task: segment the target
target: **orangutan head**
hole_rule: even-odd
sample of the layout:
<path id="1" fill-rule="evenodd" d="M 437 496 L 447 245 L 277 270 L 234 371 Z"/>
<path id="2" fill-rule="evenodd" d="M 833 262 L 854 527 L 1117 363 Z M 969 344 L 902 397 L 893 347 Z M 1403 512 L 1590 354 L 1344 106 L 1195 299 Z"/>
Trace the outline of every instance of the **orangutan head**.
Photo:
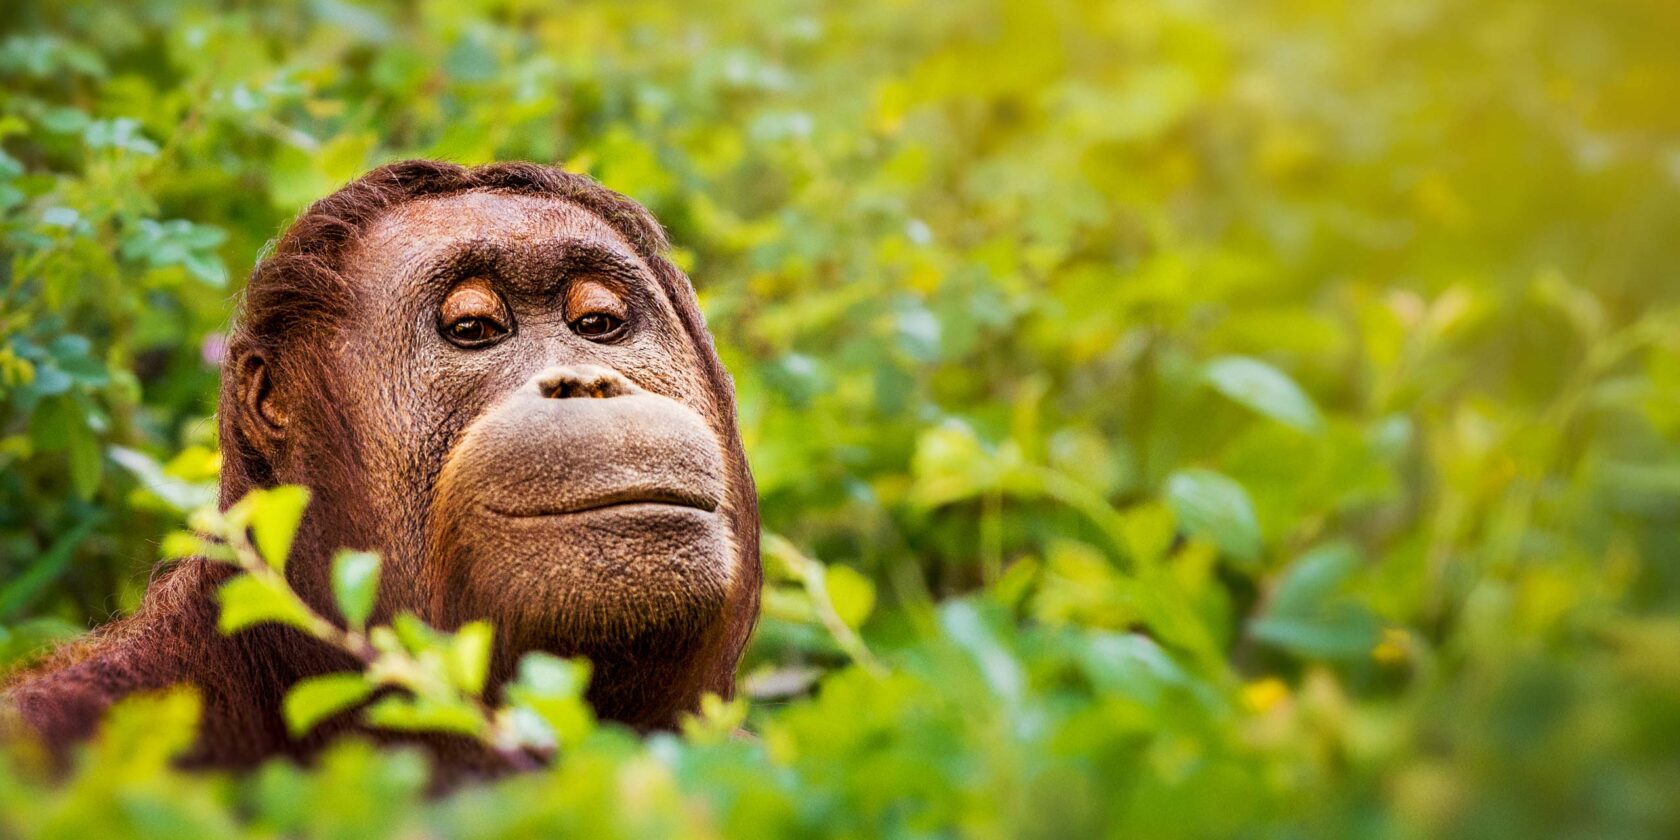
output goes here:
<path id="1" fill-rule="evenodd" d="M 706 690 L 727 694 L 758 605 L 757 508 L 736 425 L 731 382 L 717 359 L 687 278 L 663 256 L 665 236 L 647 210 L 585 178 L 529 163 L 470 168 L 410 161 L 381 168 L 313 205 L 285 234 L 251 277 L 240 325 L 229 341 L 221 403 L 224 505 L 255 487 L 292 482 L 310 487 L 314 496 L 287 573 L 312 605 L 329 612 L 328 557 L 340 546 L 379 551 L 385 558 L 379 613 L 408 610 L 441 627 L 488 617 L 498 629 L 493 679 L 504 678 L 520 653 L 536 649 L 591 657 L 597 668 L 591 698 L 603 715 L 639 725 L 663 725 Z"/>

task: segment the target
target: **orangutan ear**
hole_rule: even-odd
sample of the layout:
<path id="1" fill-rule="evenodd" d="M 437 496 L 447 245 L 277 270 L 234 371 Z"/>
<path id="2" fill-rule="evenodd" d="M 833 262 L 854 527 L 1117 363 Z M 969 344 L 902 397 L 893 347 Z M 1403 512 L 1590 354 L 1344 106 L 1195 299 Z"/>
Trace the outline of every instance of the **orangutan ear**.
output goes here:
<path id="1" fill-rule="evenodd" d="M 235 371 L 237 395 L 240 408 L 240 430 L 250 444 L 270 453 L 286 436 L 289 415 L 282 403 L 267 359 L 259 350 L 246 353 L 237 363 Z"/>

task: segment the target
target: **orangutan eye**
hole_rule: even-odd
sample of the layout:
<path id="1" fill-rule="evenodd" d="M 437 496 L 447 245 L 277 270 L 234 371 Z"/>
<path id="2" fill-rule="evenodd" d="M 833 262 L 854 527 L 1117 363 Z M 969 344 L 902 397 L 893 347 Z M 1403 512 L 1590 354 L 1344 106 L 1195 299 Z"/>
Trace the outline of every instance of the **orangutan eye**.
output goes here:
<path id="1" fill-rule="evenodd" d="M 470 349 L 487 346 L 510 334 L 506 306 L 485 280 L 476 278 L 460 285 L 445 299 L 439 314 L 439 328 L 444 337 L 460 347 Z"/>
<path id="2" fill-rule="evenodd" d="M 624 295 L 613 285 L 591 278 L 583 278 L 573 283 L 566 293 L 563 308 L 572 331 L 582 337 L 595 342 L 611 342 L 619 340 L 625 333 L 625 325 L 631 313 Z"/>
<path id="3" fill-rule="evenodd" d="M 571 327 L 580 336 L 595 340 L 610 338 L 618 332 L 623 325 L 623 321 L 617 317 L 603 313 L 589 313 L 572 322 Z"/>
<path id="4" fill-rule="evenodd" d="M 455 342 L 464 346 L 481 346 L 495 340 L 507 332 L 498 324 L 483 318 L 469 317 L 458 320 L 449 326 L 448 335 Z"/>

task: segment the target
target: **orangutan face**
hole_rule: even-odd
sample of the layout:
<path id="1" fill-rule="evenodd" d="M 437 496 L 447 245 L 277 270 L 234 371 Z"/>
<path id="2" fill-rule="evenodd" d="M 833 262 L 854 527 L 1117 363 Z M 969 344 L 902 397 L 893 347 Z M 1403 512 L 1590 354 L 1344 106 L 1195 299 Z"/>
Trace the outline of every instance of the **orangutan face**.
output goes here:
<path id="1" fill-rule="evenodd" d="M 625 706 L 620 718 L 658 717 L 672 685 L 695 681 L 712 664 L 748 561 L 735 550 L 744 495 L 727 463 L 726 444 L 737 434 L 708 383 L 697 347 L 652 268 L 604 221 L 561 198 L 478 191 L 409 201 L 383 214 L 348 251 L 344 279 L 354 291 L 348 317 L 325 340 L 334 372 L 335 429 L 315 429 L 310 437 L 352 436 L 355 464 L 327 464 L 338 450 L 295 445 L 287 451 L 288 473 L 315 487 L 328 516 L 387 556 L 382 610 L 409 609 L 444 627 L 486 617 L 498 627 L 497 661 L 503 671 L 525 649 L 588 655 L 597 662 L 597 703 Z M 265 407 L 282 421 L 311 408 L 284 405 L 285 389 L 277 388 Z M 333 476 L 357 476 L 349 488 Z"/>

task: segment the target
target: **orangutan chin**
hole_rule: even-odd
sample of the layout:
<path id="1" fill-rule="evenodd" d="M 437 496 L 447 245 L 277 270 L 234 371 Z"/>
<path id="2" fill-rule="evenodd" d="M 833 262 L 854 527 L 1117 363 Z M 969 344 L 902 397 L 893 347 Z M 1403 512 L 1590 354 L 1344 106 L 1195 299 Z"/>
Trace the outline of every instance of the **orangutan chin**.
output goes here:
<path id="1" fill-rule="evenodd" d="M 485 617 L 498 628 L 490 685 L 506 680 L 518 655 L 531 650 L 590 657 L 595 667 L 589 698 L 601 716 L 645 729 L 669 726 L 705 693 L 732 694 L 736 666 L 757 614 L 760 582 L 757 500 L 737 429 L 731 380 L 719 363 L 688 278 L 667 259 L 664 232 L 644 207 L 579 175 L 525 162 L 475 167 L 413 160 L 381 167 L 309 207 L 254 270 L 223 364 L 219 409 L 224 509 L 255 487 L 305 484 L 313 493 L 286 572 L 293 586 L 322 614 L 336 616 L 327 581 L 330 554 L 343 547 L 378 551 L 385 559 L 376 620 L 407 610 L 442 628 Z M 289 737 L 279 709 L 284 694 L 298 679 L 355 666 L 348 658 L 290 628 L 270 624 L 227 636 L 218 633 L 216 591 L 229 569 L 199 558 L 174 564 L 155 578 L 138 613 L 102 628 L 14 680 L 5 694 L 14 715 L 57 751 L 91 734 L 109 704 L 130 693 L 191 682 L 204 698 L 202 729 L 188 764 L 244 768 L 273 755 L 304 756 L 355 723 L 344 714 L 302 740 Z M 482 762 L 470 744 L 431 743 L 443 764 Z"/>

